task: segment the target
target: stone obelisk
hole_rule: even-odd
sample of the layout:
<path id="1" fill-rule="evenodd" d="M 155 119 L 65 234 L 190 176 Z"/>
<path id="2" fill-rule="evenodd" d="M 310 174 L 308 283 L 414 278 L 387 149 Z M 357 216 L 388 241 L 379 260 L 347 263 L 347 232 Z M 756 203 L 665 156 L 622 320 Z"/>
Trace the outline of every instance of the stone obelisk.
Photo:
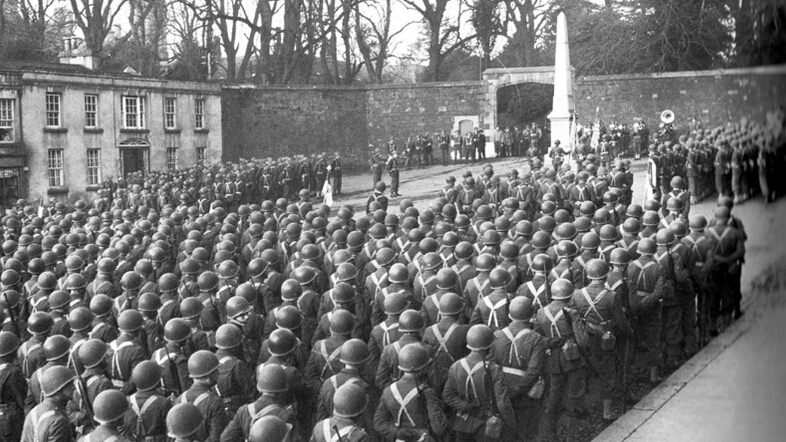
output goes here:
<path id="1" fill-rule="evenodd" d="M 561 141 L 561 146 L 567 150 L 570 146 L 570 120 L 574 110 L 574 100 L 572 90 L 572 79 L 569 52 L 568 33 L 565 12 L 560 12 L 557 18 L 555 58 L 554 85 L 553 107 L 548 117 L 551 123 L 551 146 L 557 140 Z"/>

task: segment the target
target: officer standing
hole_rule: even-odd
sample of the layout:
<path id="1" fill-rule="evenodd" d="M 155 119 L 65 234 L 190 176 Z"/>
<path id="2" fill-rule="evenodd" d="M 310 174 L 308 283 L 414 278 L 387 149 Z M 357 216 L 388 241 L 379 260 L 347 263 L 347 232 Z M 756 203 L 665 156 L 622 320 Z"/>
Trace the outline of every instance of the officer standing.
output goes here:
<path id="1" fill-rule="evenodd" d="M 390 195 L 393 197 L 397 197 L 401 196 L 399 193 L 399 173 L 398 154 L 395 152 L 388 157 L 386 164 L 386 170 L 391 178 Z"/>

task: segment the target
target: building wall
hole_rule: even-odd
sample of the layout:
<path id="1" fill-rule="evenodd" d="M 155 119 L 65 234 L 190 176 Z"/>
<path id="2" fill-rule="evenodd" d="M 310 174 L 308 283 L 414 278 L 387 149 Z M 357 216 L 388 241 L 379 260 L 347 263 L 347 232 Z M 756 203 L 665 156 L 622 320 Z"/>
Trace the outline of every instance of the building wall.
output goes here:
<path id="1" fill-rule="evenodd" d="M 667 108 L 673 110 L 676 117 L 674 125 L 678 129 L 694 117 L 708 127 L 724 124 L 729 121 L 737 121 L 744 116 L 763 121 L 767 111 L 786 105 L 786 65 L 753 68 L 706 71 L 695 71 L 648 74 L 582 77 L 577 79 L 574 89 L 576 110 L 582 122 L 593 121 L 597 108 L 600 120 L 607 122 L 615 120 L 631 123 L 634 117 L 642 118 L 652 127 L 660 123 L 660 113 Z"/>
<path id="2" fill-rule="evenodd" d="M 92 197 L 96 187 L 87 186 L 87 149 L 99 147 L 101 154 L 101 180 L 122 176 L 122 150 L 118 145 L 130 138 L 142 138 L 149 142 L 149 170 L 162 170 L 166 168 L 167 148 L 178 147 L 178 166 L 185 167 L 196 165 L 196 147 L 206 147 L 206 163 L 213 163 L 221 160 L 221 118 L 220 89 L 219 85 L 179 82 L 170 82 L 140 78 L 36 73 L 24 73 L 21 102 L 23 134 L 28 168 L 28 199 L 35 200 L 55 197 L 72 201 L 79 198 Z M 136 95 L 145 97 L 145 130 L 123 129 L 121 104 L 123 95 Z M 64 149 L 64 185 L 60 188 L 50 188 L 48 178 L 48 151 L 51 147 Z M 61 93 L 61 129 L 46 128 L 45 98 L 47 91 Z M 98 129 L 85 129 L 84 94 L 98 94 Z M 177 97 L 176 117 L 177 129 L 173 131 L 165 130 L 163 112 L 164 97 Z M 205 130 L 195 130 L 194 102 L 197 97 L 205 98 Z"/>

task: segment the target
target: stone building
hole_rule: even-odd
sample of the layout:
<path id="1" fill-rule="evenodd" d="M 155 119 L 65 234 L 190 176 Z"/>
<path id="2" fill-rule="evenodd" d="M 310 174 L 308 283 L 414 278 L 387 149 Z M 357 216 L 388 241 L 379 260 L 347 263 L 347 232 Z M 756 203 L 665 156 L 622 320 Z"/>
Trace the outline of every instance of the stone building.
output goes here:
<path id="1" fill-rule="evenodd" d="M 0 62 L 0 200 L 0 205 L 12 204 L 18 198 L 26 198 L 32 202 L 45 201 L 52 197 L 72 201 L 81 198 L 91 198 L 103 181 L 124 176 L 132 172 L 182 168 L 201 163 L 212 163 L 222 160 L 221 87 L 217 84 L 159 80 L 130 75 L 97 73 L 83 67 L 55 64 Z"/>

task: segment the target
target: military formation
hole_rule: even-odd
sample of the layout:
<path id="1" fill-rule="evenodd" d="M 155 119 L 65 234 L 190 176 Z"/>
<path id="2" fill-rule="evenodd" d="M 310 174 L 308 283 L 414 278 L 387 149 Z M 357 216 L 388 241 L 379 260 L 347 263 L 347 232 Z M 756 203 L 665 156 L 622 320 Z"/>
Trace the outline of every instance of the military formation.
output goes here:
<path id="1" fill-rule="evenodd" d="M 2 218 L 0 370 L 0 440 L 31 442 L 109 441 L 290 442 L 557 440 L 560 425 L 574 441 L 583 420 L 616 418 L 635 397 L 630 386 L 634 381 L 656 383 L 740 315 L 740 279 L 746 236 L 741 221 L 732 214 L 734 199 L 722 196 L 712 219 L 690 214 L 691 190 L 681 175 L 671 176 L 668 192 L 641 205 L 632 202 L 633 175 L 626 160 L 608 161 L 589 154 L 575 167 L 546 168 L 538 157 L 525 169 L 498 174 L 489 163 L 460 179 L 449 176 L 428 209 L 419 210 L 406 198 L 394 209 L 385 194 L 398 195 L 397 182 L 388 188 L 379 177 L 365 207 L 330 207 L 311 200 L 340 167 L 339 157 L 313 156 L 278 161 L 253 159 L 177 172 L 157 172 L 106 183 L 96 200 L 36 207 L 23 199 Z M 398 179 L 398 154 L 394 149 L 384 167 Z"/>

